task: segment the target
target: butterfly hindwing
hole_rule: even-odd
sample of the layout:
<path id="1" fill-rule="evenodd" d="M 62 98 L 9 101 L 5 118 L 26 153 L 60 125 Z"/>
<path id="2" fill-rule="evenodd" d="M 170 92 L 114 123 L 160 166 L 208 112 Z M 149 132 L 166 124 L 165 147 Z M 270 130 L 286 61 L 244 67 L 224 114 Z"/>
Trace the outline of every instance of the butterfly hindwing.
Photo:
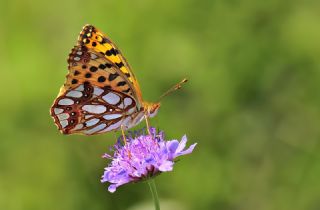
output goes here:
<path id="1" fill-rule="evenodd" d="M 64 94 L 58 97 L 51 108 L 51 114 L 60 130 L 65 134 L 80 133 L 90 135 L 119 129 L 120 126 L 128 124 L 133 118 L 130 116 L 136 112 L 136 104 L 134 99 L 128 95 L 105 88 L 98 87 L 87 84 L 82 84 L 77 87 L 69 90 Z"/>

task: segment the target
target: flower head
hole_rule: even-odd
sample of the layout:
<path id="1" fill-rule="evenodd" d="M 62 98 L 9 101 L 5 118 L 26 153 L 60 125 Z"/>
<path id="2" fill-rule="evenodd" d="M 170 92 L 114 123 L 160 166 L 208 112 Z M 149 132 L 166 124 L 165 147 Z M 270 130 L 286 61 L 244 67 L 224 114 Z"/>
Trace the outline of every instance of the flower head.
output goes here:
<path id="1" fill-rule="evenodd" d="M 186 136 L 183 136 L 180 142 L 177 140 L 165 141 L 163 132 L 157 133 L 155 128 L 150 128 L 150 134 L 141 134 L 134 137 L 127 137 L 125 145 L 118 143 L 114 146 L 114 153 L 112 156 L 108 154 L 103 155 L 104 158 L 111 159 L 111 163 L 107 166 L 101 179 L 101 182 L 107 182 L 111 183 L 108 189 L 111 192 L 116 191 L 116 188 L 127 183 L 136 182 L 158 175 L 160 172 L 173 171 L 174 159 L 179 156 L 191 153 L 196 145 L 196 143 L 192 145 L 187 149 L 184 150 L 187 140 Z"/>

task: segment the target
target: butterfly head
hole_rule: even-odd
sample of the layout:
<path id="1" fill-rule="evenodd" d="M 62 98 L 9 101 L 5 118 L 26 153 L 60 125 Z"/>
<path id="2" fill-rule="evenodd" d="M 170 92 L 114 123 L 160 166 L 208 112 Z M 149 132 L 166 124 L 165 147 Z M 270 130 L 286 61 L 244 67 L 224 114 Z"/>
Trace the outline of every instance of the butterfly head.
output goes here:
<path id="1" fill-rule="evenodd" d="M 144 106 L 147 113 L 150 118 L 155 116 L 157 113 L 160 107 L 160 103 L 159 102 L 157 103 L 152 103 L 144 102 Z"/>

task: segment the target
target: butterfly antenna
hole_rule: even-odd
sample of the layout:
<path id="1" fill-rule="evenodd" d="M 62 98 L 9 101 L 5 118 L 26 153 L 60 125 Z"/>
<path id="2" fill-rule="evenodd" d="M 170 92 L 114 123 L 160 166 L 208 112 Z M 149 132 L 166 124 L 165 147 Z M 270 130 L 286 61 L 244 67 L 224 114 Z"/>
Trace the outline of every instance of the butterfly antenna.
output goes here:
<path id="1" fill-rule="evenodd" d="M 184 79 L 169 89 L 163 94 L 159 97 L 159 101 L 161 101 L 163 97 L 164 97 L 177 90 L 181 88 L 183 86 L 181 85 L 185 83 L 189 80 L 185 78 Z"/>

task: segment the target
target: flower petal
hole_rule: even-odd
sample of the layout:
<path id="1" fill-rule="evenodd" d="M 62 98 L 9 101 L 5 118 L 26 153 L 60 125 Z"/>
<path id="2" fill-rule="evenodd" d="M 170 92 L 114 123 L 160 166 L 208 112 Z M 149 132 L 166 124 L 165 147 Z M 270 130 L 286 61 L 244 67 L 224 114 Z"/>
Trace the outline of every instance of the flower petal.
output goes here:
<path id="1" fill-rule="evenodd" d="M 198 143 L 193 143 L 195 144 L 192 144 L 189 148 L 185 150 L 175 154 L 174 157 L 174 158 L 178 156 L 189 154 L 191 153 L 197 144 Z"/>
<path id="2" fill-rule="evenodd" d="M 171 140 L 173 141 L 168 141 L 167 143 L 167 147 L 170 152 L 171 153 L 175 153 L 179 145 L 179 142 L 176 140 Z"/>
<path id="3" fill-rule="evenodd" d="M 185 134 L 182 138 L 176 151 L 177 153 L 180 152 L 184 149 L 186 145 L 187 139 L 186 135 Z"/>
<path id="4" fill-rule="evenodd" d="M 116 191 L 117 185 L 116 184 L 112 184 L 108 187 L 108 191 L 112 193 Z"/>
<path id="5" fill-rule="evenodd" d="M 175 164 L 171 161 L 165 161 L 158 167 L 160 171 L 164 172 L 168 171 L 172 171 L 173 169 L 173 164 Z"/>
<path id="6" fill-rule="evenodd" d="M 107 158 L 108 159 L 112 158 L 112 156 L 106 153 L 103 155 L 102 154 L 102 158 Z"/>

